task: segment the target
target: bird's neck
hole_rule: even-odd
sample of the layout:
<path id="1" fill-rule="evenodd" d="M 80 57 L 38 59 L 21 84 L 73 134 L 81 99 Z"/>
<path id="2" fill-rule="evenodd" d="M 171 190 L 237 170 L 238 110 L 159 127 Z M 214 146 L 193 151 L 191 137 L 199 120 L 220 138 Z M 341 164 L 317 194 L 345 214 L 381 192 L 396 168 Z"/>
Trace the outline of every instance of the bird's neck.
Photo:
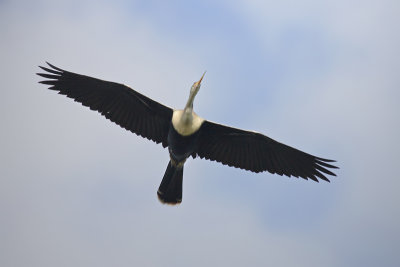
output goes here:
<path id="1" fill-rule="evenodd" d="M 191 92 L 190 94 L 184 110 L 190 109 L 192 112 L 193 108 L 193 105 L 194 99 L 196 95 L 194 92 Z"/>
<path id="2" fill-rule="evenodd" d="M 189 98 L 184 109 L 182 110 L 174 110 L 172 118 L 172 124 L 174 128 L 179 134 L 183 136 L 187 136 L 191 135 L 197 131 L 198 131 L 204 121 L 204 120 L 193 112 L 193 104 L 194 98 L 197 92 L 195 91 L 191 91 Z"/>
<path id="3" fill-rule="evenodd" d="M 184 125 L 188 125 L 192 123 L 193 119 L 193 108 L 190 106 L 186 106 L 184 110 L 183 111 L 181 119 L 181 123 Z"/>
<path id="4" fill-rule="evenodd" d="M 181 118 L 181 122 L 186 125 L 191 124 L 193 120 L 193 104 L 195 96 L 195 93 L 190 92 L 189 98 L 183 111 L 182 117 Z"/>

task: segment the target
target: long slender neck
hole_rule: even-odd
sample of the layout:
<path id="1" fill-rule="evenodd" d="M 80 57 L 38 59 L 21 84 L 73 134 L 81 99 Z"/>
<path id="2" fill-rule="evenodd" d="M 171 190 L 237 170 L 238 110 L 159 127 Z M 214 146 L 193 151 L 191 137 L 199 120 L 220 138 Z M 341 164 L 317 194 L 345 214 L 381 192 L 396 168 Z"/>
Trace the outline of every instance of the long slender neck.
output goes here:
<path id="1" fill-rule="evenodd" d="M 189 96 L 189 98 L 187 102 L 183 112 L 182 117 L 181 119 L 184 124 L 188 124 L 192 123 L 193 119 L 193 105 L 194 99 L 196 94 L 193 92 L 191 92 Z"/>

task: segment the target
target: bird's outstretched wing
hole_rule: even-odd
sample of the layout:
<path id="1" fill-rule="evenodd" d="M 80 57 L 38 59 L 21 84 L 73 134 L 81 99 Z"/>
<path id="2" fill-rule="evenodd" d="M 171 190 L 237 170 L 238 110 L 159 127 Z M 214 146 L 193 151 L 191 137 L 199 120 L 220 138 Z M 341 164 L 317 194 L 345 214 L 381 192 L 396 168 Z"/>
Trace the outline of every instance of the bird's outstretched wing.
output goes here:
<path id="1" fill-rule="evenodd" d="M 102 80 L 66 71 L 47 63 L 51 68 L 39 67 L 47 73 L 38 73 L 38 75 L 47 79 L 39 82 L 50 86 L 49 89 L 57 91 L 61 94 L 73 99 L 92 110 L 96 110 L 102 115 L 129 131 L 153 141 L 157 143 L 161 143 L 165 148 L 167 145 L 167 138 L 169 126 L 172 116 L 173 110 L 161 104 L 154 101 L 149 98 L 122 84 Z"/>
<path id="2" fill-rule="evenodd" d="M 197 148 L 196 154 L 201 158 L 219 162 L 226 165 L 243 169 L 255 172 L 260 172 L 267 171 L 281 175 L 300 177 L 307 180 L 309 178 L 318 182 L 318 178 L 329 182 L 325 175 L 337 176 L 328 169 L 337 167 L 327 163 L 335 161 L 316 157 L 276 141 L 266 136 L 259 133 L 237 129 L 207 121 L 204 121 L 200 129 L 199 144 Z"/>

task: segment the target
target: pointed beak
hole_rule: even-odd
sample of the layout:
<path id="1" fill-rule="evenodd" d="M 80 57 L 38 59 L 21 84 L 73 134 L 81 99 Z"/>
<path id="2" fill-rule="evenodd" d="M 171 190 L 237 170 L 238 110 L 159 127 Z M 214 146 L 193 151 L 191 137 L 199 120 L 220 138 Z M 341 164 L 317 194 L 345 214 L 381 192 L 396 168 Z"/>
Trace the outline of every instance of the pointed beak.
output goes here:
<path id="1" fill-rule="evenodd" d="M 203 79 L 205 74 L 206 74 L 206 71 L 205 71 L 198 82 L 195 84 L 200 85 L 202 80 Z"/>

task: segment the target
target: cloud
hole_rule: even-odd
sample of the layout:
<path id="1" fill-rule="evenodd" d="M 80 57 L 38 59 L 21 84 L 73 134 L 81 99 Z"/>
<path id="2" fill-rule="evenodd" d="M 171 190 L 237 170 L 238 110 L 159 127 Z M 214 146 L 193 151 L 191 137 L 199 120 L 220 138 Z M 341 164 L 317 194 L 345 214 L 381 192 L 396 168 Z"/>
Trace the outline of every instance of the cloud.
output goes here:
<path id="1" fill-rule="evenodd" d="M 230 265 L 319 266 L 375 266 L 379 263 L 395 267 L 400 260 L 393 249 L 399 241 L 398 182 L 396 174 L 398 123 L 398 45 L 396 1 L 375 2 L 255 1 L 218 2 L 197 4 L 174 2 L 155 6 L 149 2 L 92 2 L 13 1 L 0 3 L 1 41 L 0 45 L 2 84 L 0 106 L 2 129 L 0 133 L 1 158 L 0 179 L 0 266 L 15 266 L 160 265 L 164 263 L 176 266 Z M 156 191 L 168 160 L 167 151 L 124 130 L 76 103 L 45 89 L 34 74 L 45 60 L 72 71 L 126 84 L 159 101 L 173 107 L 183 106 L 190 86 L 207 68 L 206 80 L 194 105 L 199 114 L 216 121 L 261 131 L 281 141 L 315 154 L 337 159 L 341 169 L 331 183 L 314 183 L 264 174 L 258 175 L 200 160 L 190 160 L 185 170 L 184 201 L 179 208 L 164 207 L 156 200 Z"/>

